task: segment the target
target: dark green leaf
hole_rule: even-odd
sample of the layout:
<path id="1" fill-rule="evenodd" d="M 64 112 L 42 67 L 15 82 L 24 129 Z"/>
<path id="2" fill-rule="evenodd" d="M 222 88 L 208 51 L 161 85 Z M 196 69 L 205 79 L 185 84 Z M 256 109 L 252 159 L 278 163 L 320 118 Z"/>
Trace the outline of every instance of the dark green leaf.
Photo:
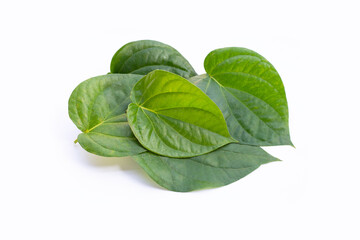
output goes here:
<path id="1" fill-rule="evenodd" d="M 185 192 L 199 189 L 219 187 L 232 183 L 249 174 L 263 164 L 278 160 L 265 152 L 260 147 L 241 145 L 233 143 L 225 146 L 210 153 L 203 155 L 191 158 L 182 159 L 163 157 L 149 152 L 143 153 L 134 157 L 137 162 L 147 173 L 153 180 L 163 187 L 172 191 Z"/>
<path id="2" fill-rule="evenodd" d="M 235 141 L 231 138 L 227 129 L 225 120 L 220 110 L 212 100 L 197 87 L 185 79 L 175 74 L 161 70 L 155 70 L 144 77 L 135 85 L 131 93 L 131 98 L 132 102 L 129 106 L 127 113 L 130 126 L 135 136 L 143 146 L 151 151 L 165 156 L 174 157 L 190 157 L 203 154 L 214 150 L 226 144 Z"/>
<path id="3" fill-rule="evenodd" d="M 253 51 L 243 48 L 225 48 L 212 51 L 206 58 L 204 64 L 207 74 L 202 75 L 191 78 L 190 80 L 205 92 L 220 108 L 226 120 L 230 134 L 242 144 L 246 144 L 262 146 L 279 145 L 292 145 L 289 134 L 288 117 L 288 109 L 286 97 L 283 84 L 279 75 L 275 69 L 265 58 Z"/>
<path id="4" fill-rule="evenodd" d="M 131 42 L 125 45 L 116 52 L 112 59 L 111 66 L 111 73 L 132 73 L 145 75 L 153 70 L 160 69 L 175 73 L 186 78 L 197 75 L 196 73 L 187 60 L 175 49 L 167 45 L 160 42 L 148 40 L 143 40 L 139 41 Z"/>
<path id="5" fill-rule="evenodd" d="M 143 76 L 130 74 L 109 74 L 104 76 L 95 77 L 81 83 L 73 92 L 69 100 L 69 116 L 78 128 L 83 132 L 79 135 L 77 140 L 84 149 L 92 153 L 103 156 L 117 157 L 134 155 L 146 151 L 138 142 L 132 133 L 127 121 L 125 111 L 130 102 L 130 92 L 135 83 Z"/>

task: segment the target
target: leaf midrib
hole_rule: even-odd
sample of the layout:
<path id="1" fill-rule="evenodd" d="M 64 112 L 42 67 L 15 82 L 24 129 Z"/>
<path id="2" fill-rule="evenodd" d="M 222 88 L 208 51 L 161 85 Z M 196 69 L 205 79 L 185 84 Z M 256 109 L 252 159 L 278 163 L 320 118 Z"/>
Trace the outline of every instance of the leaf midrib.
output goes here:
<path id="1" fill-rule="evenodd" d="M 162 116 L 174 119 L 180 121 L 182 121 L 181 120 L 174 118 L 170 116 L 165 115 L 155 111 L 147 108 L 140 105 L 137 106 L 143 110 L 146 110 L 151 112 L 159 116 L 160 119 Z M 231 138 L 231 134 L 229 137 L 227 137 L 216 132 L 214 132 L 206 128 L 196 125 L 195 124 L 183 121 L 184 122 L 200 128 L 218 135 L 227 138 Z M 174 108 L 170 108 L 158 109 L 157 111 L 167 110 L 171 109 L 182 108 L 194 108 L 196 107 L 172 107 Z M 205 109 L 196 108 L 197 109 L 204 111 L 216 117 L 217 117 L 216 115 L 208 111 L 204 110 Z M 226 125 L 226 120 L 225 123 Z"/>
<path id="2" fill-rule="evenodd" d="M 117 115 L 110 118 L 104 120 L 97 124 L 91 128 L 84 131 L 85 135 L 87 133 L 89 133 L 95 129 L 96 128 L 100 126 L 110 120 L 121 116 L 124 115 L 126 115 L 126 113 L 118 115 Z M 111 115 L 114 111 L 113 111 L 109 114 L 107 115 Z"/>

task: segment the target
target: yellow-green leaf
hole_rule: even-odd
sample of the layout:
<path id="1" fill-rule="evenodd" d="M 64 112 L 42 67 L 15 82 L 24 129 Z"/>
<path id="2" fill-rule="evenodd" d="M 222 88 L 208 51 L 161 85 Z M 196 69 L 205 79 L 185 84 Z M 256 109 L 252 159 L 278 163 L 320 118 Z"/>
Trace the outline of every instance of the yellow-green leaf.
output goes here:
<path id="1" fill-rule="evenodd" d="M 155 70 L 144 77 L 135 85 L 131 93 L 131 98 L 132 102 L 129 106 L 127 113 L 130 126 L 135 136 L 144 147 L 151 151 L 165 156 L 174 157 L 188 157 L 200 155 L 214 150 L 226 144 L 234 141 L 228 132 L 225 120 L 220 110 L 210 98 L 198 88 L 187 80 L 175 74 L 161 70 Z"/>

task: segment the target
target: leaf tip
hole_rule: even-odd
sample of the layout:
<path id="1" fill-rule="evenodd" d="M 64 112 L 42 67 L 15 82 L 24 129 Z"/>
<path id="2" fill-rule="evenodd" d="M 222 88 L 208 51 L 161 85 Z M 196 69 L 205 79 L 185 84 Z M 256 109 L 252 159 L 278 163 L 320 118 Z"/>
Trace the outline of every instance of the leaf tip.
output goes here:
<path id="1" fill-rule="evenodd" d="M 272 157 L 272 159 L 268 159 L 268 160 L 263 162 L 262 164 L 266 164 L 274 162 L 282 162 L 282 160 L 278 158 Z"/>

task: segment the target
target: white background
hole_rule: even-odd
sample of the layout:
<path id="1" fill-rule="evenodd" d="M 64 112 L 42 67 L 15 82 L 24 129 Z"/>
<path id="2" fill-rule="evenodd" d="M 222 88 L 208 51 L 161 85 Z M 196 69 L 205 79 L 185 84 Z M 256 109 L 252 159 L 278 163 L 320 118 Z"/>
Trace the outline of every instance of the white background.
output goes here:
<path id="1" fill-rule="evenodd" d="M 0 1 L 0 104 L 1 108 L 0 195 L 0 239 L 74 240 L 85 239 L 257 239 L 295 240 L 342 239 L 351 240 L 360 239 L 360 191 L 359 122 L 360 17 L 358 1 L 225 1 L 43 1 Z M 185 193 L 170 192 L 155 185 L 132 160 L 127 158 L 104 158 L 91 155 L 73 142 L 79 132 L 67 115 L 67 101 L 73 89 L 82 81 L 108 72 L 112 55 L 125 43 L 141 39 L 153 39 L 172 45 L 187 58 L 199 74 L 204 72 L 202 64 L 207 53 L 217 48 L 232 46 L 246 47 L 261 53 L 276 67 L 283 79 L 289 103 L 291 137 L 297 149 L 285 146 L 265 148 L 284 161 L 263 166 L 240 181 L 222 188 Z"/>

